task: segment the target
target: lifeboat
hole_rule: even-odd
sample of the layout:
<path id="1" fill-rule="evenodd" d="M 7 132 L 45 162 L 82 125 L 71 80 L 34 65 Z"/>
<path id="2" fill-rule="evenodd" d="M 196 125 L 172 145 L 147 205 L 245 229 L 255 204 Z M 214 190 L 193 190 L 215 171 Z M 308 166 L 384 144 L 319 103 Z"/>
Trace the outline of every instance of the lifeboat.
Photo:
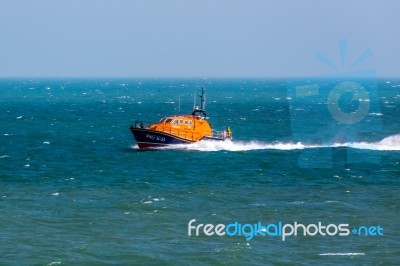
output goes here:
<path id="1" fill-rule="evenodd" d="M 195 106 L 191 114 L 171 116 L 162 118 L 159 122 L 147 125 L 144 121 L 135 121 L 134 125 L 131 125 L 130 129 L 140 149 L 148 149 L 171 145 L 182 144 L 190 144 L 204 140 L 223 141 L 233 138 L 229 127 L 222 131 L 214 131 L 208 122 L 205 110 L 205 92 L 203 87 L 200 96 L 201 106 Z"/>

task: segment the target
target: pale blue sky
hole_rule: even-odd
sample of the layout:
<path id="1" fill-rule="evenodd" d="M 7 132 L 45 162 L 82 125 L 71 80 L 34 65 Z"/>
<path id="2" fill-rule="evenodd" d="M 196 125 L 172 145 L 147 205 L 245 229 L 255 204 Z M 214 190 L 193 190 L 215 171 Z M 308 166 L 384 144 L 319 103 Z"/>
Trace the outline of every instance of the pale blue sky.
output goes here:
<path id="1" fill-rule="evenodd" d="M 356 1 L 346 0 L 332 1 L 310 0 L 306 1 L 232 0 L 84 0 L 0 0 L 0 77 L 21 76 L 45 77 L 254 77 L 310 76 L 330 74 L 336 71 L 348 71 L 348 67 L 366 50 L 372 51 L 372 56 L 351 70 L 372 69 L 380 76 L 399 76 L 400 48 L 400 1 Z M 342 70 L 339 46 L 339 39 L 347 39 L 346 59 Z M 331 68 L 315 58 L 318 52 L 324 54 L 335 64 L 339 66 L 339 70 Z"/>

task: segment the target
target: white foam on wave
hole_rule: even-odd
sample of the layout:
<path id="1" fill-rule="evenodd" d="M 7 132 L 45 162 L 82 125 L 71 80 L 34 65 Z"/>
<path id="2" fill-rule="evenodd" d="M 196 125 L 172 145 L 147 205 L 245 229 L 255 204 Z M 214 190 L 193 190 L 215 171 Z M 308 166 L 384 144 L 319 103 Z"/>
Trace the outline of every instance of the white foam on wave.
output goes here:
<path id="1" fill-rule="evenodd" d="M 334 147 L 348 147 L 356 149 L 374 150 L 381 151 L 400 151 L 400 134 L 389 136 L 377 142 L 357 142 L 341 144 L 336 144 L 332 146 Z"/>
<path id="2" fill-rule="evenodd" d="M 348 252 L 350 253 L 322 253 L 317 255 L 324 256 L 363 256 L 366 254 L 364 253 L 354 253 Z"/>
<path id="3" fill-rule="evenodd" d="M 369 115 L 374 116 L 381 116 L 384 114 L 380 113 L 369 113 Z"/>
<path id="4" fill-rule="evenodd" d="M 202 141 L 187 145 L 188 144 L 166 146 L 159 149 L 176 149 L 202 151 L 239 151 L 262 150 L 298 150 L 320 148 L 338 148 L 340 147 L 347 148 L 383 151 L 400 151 L 400 134 L 389 136 L 377 142 L 363 142 L 341 143 L 336 143 L 329 145 L 308 144 L 304 144 L 300 142 L 282 142 L 266 143 L 255 141 L 243 142 L 245 141 L 232 141 L 228 140 L 224 141 Z"/>
<path id="5" fill-rule="evenodd" d="M 272 143 L 264 143 L 256 141 L 245 142 L 241 141 L 233 141 L 229 140 L 223 141 L 215 141 L 206 140 L 187 145 L 186 144 L 178 145 L 173 145 L 164 147 L 161 149 L 180 149 L 202 151 L 239 151 L 262 150 L 268 150 L 266 149 L 275 150 L 291 150 L 313 148 L 317 148 L 321 146 L 316 145 L 306 145 L 299 142 L 295 143 L 284 143 L 280 142 Z"/>
<path id="6" fill-rule="evenodd" d="M 298 150 L 322 148 L 350 148 L 364 150 L 389 151 L 400 151 L 400 133 L 395 135 L 389 136 L 377 142 L 362 142 L 340 143 L 327 144 L 323 145 L 319 144 L 306 144 L 299 142 L 279 142 L 267 143 L 256 141 L 233 141 L 229 140 L 223 141 L 215 141 L 205 140 L 190 144 L 181 144 L 165 146 L 157 148 L 155 149 L 173 149 L 182 150 L 205 151 L 240 151 L 263 150 Z M 129 148 L 139 149 L 136 143 Z"/>

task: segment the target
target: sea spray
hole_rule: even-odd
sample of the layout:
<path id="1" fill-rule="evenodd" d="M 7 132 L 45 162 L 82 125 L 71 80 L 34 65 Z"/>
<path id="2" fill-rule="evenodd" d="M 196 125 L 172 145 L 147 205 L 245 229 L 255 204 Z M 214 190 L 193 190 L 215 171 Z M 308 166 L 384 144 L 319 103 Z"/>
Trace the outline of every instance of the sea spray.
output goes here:
<path id="1" fill-rule="evenodd" d="M 338 142 L 330 144 L 321 145 L 315 144 L 306 144 L 299 142 L 280 142 L 266 143 L 259 141 L 233 141 L 229 140 L 223 141 L 217 141 L 205 140 L 190 144 L 183 144 L 173 145 L 157 148 L 160 149 L 170 149 L 189 150 L 210 152 L 215 151 L 240 151 L 263 150 L 300 150 L 307 149 L 330 148 L 347 148 L 371 150 L 384 151 L 400 151 L 400 134 L 389 136 L 377 142 L 362 142 L 342 143 Z M 133 147 L 137 149 L 137 146 Z"/>

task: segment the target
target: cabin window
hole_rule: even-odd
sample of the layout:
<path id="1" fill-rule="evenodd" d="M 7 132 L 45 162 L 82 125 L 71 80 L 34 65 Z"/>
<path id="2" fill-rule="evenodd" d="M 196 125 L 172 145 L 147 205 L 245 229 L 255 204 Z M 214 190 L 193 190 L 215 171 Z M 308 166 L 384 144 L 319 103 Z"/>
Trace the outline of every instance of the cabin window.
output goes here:
<path id="1" fill-rule="evenodd" d="M 189 121 L 185 120 L 185 124 L 188 125 Z"/>
<path id="2" fill-rule="evenodd" d="M 185 122 L 182 120 L 180 120 L 179 123 L 182 124 Z"/>
<path id="3" fill-rule="evenodd" d="M 193 121 L 189 121 L 189 124 L 192 125 L 193 123 Z"/>
<path id="4" fill-rule="evenodd" d="M 167 118 L 169 119 L 166 119 L 165 123 L 169 123 L 173 120 L 171 118 Z"/>
<path id="5" fill-rule="evenodd" d="M 178 124 L 178 120 L 174 120 L 172 123 L 173 125 L 177 125 Z"/>
<path id="6" fill-rule="evenodd" d="M 162 118 L 160 121 L 160 123 L 164 122 L 166 119 L 167 118 Z"/>

